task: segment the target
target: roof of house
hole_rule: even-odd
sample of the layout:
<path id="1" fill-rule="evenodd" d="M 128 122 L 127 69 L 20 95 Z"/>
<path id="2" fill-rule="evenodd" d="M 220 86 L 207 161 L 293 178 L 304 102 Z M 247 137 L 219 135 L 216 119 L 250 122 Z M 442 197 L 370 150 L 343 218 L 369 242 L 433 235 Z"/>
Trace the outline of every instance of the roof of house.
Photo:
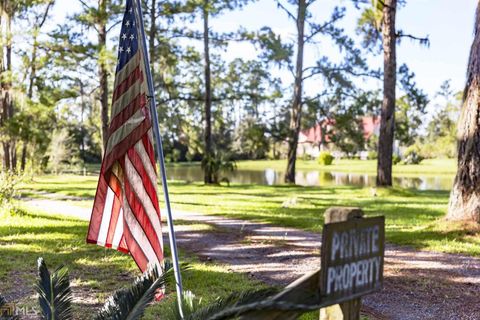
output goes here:
<path id="1" fill-rule="evenodd" d="M 327 131 L 331 130 L 331 128 L 335 123 L 335 119 L 327 119 L 306 130 L 302 130 L 299 135 L 299 143 L 309 143 L 332 142 L 330 137 L 327 133 L 322 141 L 323 131 Z M 364 139 L 369 139 L 373 134 L 378 134 L 378 130 L 380 125 L 380 116 L 367 116 L 361 118 L 363 129 Z"/>

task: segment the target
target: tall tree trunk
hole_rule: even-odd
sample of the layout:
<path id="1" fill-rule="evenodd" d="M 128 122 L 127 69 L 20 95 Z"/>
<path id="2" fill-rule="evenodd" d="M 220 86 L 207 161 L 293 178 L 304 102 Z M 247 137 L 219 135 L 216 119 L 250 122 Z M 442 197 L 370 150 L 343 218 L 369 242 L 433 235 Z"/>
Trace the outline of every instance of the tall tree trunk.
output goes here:
<path id="1" fill-rule="evenodd" d="M 26 166 L 27 152 L 27 144 L 24 140 L 22 147 L 21 158 L 21 169 L 22 173 L 24 171 Z"/>
<path id="2" fill-rule="evenodd" d="M 153 0 L 151 1 L 150 14 L 150 20 L 149 41 L 149 53 L 150 59 L 152 66 L 154 66 L 155 62 L 156 62 L 155 47 L 155 39 L 157 30 L 156 25 L 156 1 L 158 0 Z M 155 68 L 153 67 L 151 69 L 152 78 L 154 78 L 155 74 Z"/>
<path id="3" fill-rule="evenodd" d="M 98 68 L 98 72 L 100 83 L 100 91 L 101 113 L 102 138 L 103 142 L 103 151 L 105 151 L 108 139 L 109 104 L 108 99 L 108 73 L 106 59 L 106 39 L 107 35 L 106 26 L 106 5 L 107 0 L 98 0 L 98 5 L 100 13 L 99 18 L 97 25 L 98 33 L 98 49 L 99 53 Z"/>
<path id="4" fill-rule="evenodd" d="M 212 147 L 211 130 L 212 132 L 211 115 L 212 100 L 211 93 L 211 71 L 209 51 L 209 23 L 208 0 L 204 2 L 203 14 L 204 30 L 204 48 L 205 70 L 205 106 L 204 132 L 204 158 L 206 160 L 204 167 L 204 181 L 207 185 L 213 183 L 213 174 L 209 159 L 210 161 L 213 156 L 212 151 Z"/>
<path id="5" fill-rule="evenodd" d="M 467 74 L 467 81 L 464 93 L 463 105 L 461 114 L 458 124 L 458 168 L 450 198 L 447 219 L 452 220 L 468 220 L 480 223 L 480 123 L 479 119 L 480 115 L 480 3 L 477 8 L 474 30 L 474 39 L 471 48 Z"/>
<path id="6" fill-rule="evenodd" d="M 12 3 L 11 3 L 6 17 L 7 37 L 6 51 L 7 69 L 8 74 L 6 84 L 6 90 L 8 94 L 6 101 L 9 111 L 9 118 L 12 118 L 14 115 L 14 108 L 12 92 L 12 34 L 11 30 L 12 18 Z M 10 143 L 10 165 L 9 169 L 12 171 L 16 170 L 17 153 L 16 150 L 16 137 L 12 136 Z"/>
<path id="7" fill-rule="evenodd" d="M 300 130 L 302 106 L 303 59 L 304 44 L 305 40 L 304 33 L 304 29 L 307 5 L 305 0 L 299 0 L 298 5 L 298 9 L 296 22 L 297 26 L 297 49 L 296 64 L 294 88 L 294 92 L 291 111 L 290 112 L 290 122 L 288 140 L 288 146 L 287 165 L 285 177 L 285 182 L 290 183 L 295 183 L 295 170 L 298 141 L 298 137 Z"/>
<path id="8" fill-rule="evenodd" d="M 81 139 L 80 146 L 81 156 L 84 163 L 85 163 L 85 141 L 86 131 L 84 125 L 84 115 L 86 107 L 85 96 L 84 85 L 82 81 L 83 80 L 79 80 L 80 91 L 81 101 L 81 115 L 80 119 L 81 123 Z"/>
<path id="9" fill-rule="evenodd" d="M 384 58 L 384 93 L 381 113 L 380 130 L 378 146 L 377 177 L 376 182 L 377 186 L 392 186 L 392 161 L 394 134 L 395 99 L 396 79 L 396 35 L 395 28 L 396 0 L 385 0 L 383 11 L 384 23 L 383 21 L 382 31 Z"/>
<path id="10" fill-rule="evenodd" d="M 5 46 L 1 51 L 0 72 L 2 77 L 0 86 L 1 92 L 2 114 L 2 126 L 13 116 L 13 104 L 11 92 L 12 83 L 11 82 L 12 61 L 11 57 L 12 53 L 12 36 L 11 32 L 12 12 L 12 2 L 5 0 L 2 4 L 2 21 L 5 25 L 5 33 L 2 37 Z M 11 137 L 2 143 L 3 147 L 4 157 L 3 166 L 5 170 L 14 170 L 13 160 L 16 158 L 16 151 Z"/>
<path id="11" fill-rule="evenodd" d="M 10 148 L 11 153 L 11 157 L 10 155 L 11 161 L 11 165 L 10 170 L 14 172 L 16 172 L 17 168 L 17 144 L 15 139 L 14 139 L 11 144 L 11 150 Z"/>

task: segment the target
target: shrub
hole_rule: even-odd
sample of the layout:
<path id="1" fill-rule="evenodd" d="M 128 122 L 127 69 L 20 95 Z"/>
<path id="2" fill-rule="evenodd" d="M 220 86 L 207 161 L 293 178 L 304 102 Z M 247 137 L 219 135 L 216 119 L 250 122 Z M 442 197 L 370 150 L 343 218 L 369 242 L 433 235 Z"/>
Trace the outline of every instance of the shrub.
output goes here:
<path id="1" fill-rule="evenodd" d="M 332 164 L 334 157 L 330 154 L 332 153 L 326 152 L 321 152 L 319 155 L 318 159 L 318 163 L 321 165 L 323 165 L 327 166 Z"/>
<path id="2" fill-rule="evenodd" d="M 369 151 L 367 155 L 367 159 L 370 160 L 374 160 L 378 158 L 378 155 L 376 151 Z"/>
<path id="3" fill-rule="evenodd" d="M 304 153 L 302 156 L 302 160 L 307 161 L 311 160 L 311 158 L 312 158 L 310 154 Z"/>
<path id="4" fill-rule="evenodd" d="M 210 156 L 206 156 L 202 159 L 201 166 L 203 170 L 208 170 L 212 173 L 213 183 L 218 184 L 221 182 L 225 182 L 229 183 L 229 178 L 219 175 L 234 172 L 236 169 L 236 162 L 232 158 L 230 154 L 228 153 L 215 152 Z"/>
<path id="5" fill-rule="evenodd" d="M 401 157 L 397 155 L 393 155 L 392 157 L 392 161 L 393 165 L 396 165 L 400 163 L 401 161 Z"/>
<path id="6" fill-rule="evenodd" d="M 9 204 L 16 194 L 17 186 L 21 179 L 19 175 L 9 172 L 0 172 L 0 207 L 5 206 L 3 205 Z"/>
<path id="7" fill-rule="evenodd" d="M 403 163 L 406 164 L 419 164 L 424 158 L 420 155 L 420 151 L 418 147 L 414 145 L 412 146 L 407 148 L 404 154 L 404 158 Z"/>

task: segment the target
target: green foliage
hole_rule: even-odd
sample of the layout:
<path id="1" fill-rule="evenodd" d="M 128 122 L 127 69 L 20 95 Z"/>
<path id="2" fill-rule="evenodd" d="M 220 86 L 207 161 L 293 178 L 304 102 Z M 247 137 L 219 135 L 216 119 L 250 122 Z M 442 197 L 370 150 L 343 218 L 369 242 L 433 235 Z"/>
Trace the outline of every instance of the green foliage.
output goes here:
<path id="1" fill-rule="evenodd" d="M 215 152 L 210 156 L 204 156 L 201 163 L 201 167 L 205 170 L 208 167 L 213 177 L 213 183 L 217 184 L 223 181 L 229 182 L 227 177 L 221 175 L 235 171 L 236 167 L 235 159 L 234 161 L 230 154 L 221 152 Z"/>
<path id="2" fill-rule="evenodd" d="M 187 315 L 185 320 L 195 320 L 218 319 L 230 319 L 231 317 L 223 317 L 222 314 L 228 314 L 230 310 L 246 305 L 265 300 L 272 296 L 274 294 L 278 292 L 278 290 L 274 288 L 267 288 L 265 289 L 260 289 L 237 292 L 235 292 L 226 297 L 218 298 L 212 303 L 201 308 L 195 309 L 189 307 L 188 310 L 194 312 Z"/>
<path id="3" fill-rule="evenodd" d="M 142 318 L 148 305 L 152 302 L 157 292 L 173 279 L 173 269 L 169 269 L 160 275 L 158 269 L 154 267 L 146 271 L 142 276 L 138 277 L 130 287 L 118 290 L 106 301 L 104 306 L 94 318 L 98 320 L 130 320 Z M 235 292 L 224 298 L 219 298 L 207 305 L 202 305 L 202 299 L 197 297 L 191 292 L 184 292 L 182 303 L 182 317 L 177 307 L 171 305 L 166 314 L 166 319 L 179 320 L 184 319 L 195 320 L 213 319 L 224 313 L 228 313 L 232 309 L 264 300 L 278 291 L 272 288 Z M 67 267 L 60 266 L 51 274 L 42 258 L 38 258 L 38 271 L 39 277 L 36 287 L 42 312 L 42 318 L 49 320 L 67 320 L 72 319 L 72 308 L 71 303 L 72 297 Z M 0 294 L 0 307 L 7 302 Z M 182 271 L 186 271 L 186 267 L 182 267 Z"/>
<path id="4" fill-rule="evenodd" d="M 408 147 L 405 151 L 403 157 L 403 163 L 406 164 L 411 164 L 416 165 L 421 163 L 421 162 L 424 158 L 421 156 L 419 147 L 416 145 L 415 145 Z"/>
<path id="5" fill-rule="evenodd" d="M 424 121 L 426 111 L 426 107 L 429 101 L 427 95 L 421 90 L 417 86 L 414 80 L 415 74 L 409 71 L 408 67 L 404 64 L 398 69 L 398 75 L 401 87 L 405 94 L 396 100 L 395 117 L 395 139 L 399 140 L 402 144 L 407 146 L 412 145 L 419 134 L 418 130 Z"/>
<path id="6" fill-rule="evenodd" d="M 18 185 L 22 179 L 22 176 L 13 172 L 9 171 L 0 171 L 0 208 L 9 207 L 9 205 L 15 196 L 18 189 Z"/>
<path id="7" fill-rule="evenodd" d="M 320 165 L 327 166 L 331 165 L 333 162 L 334 158 L 331 154 L 330 152 L 324 152 L 326 151 L 322 152 L 321 152 L 318 157 L 318 160 L 317 160 Z"/>
<path id="8" fill-rule="evenodd" d="M 147 306 L 152 302 L 157 291 L 163 287 L 167 282 L 171 281 L 173 270 L 171 269 L 165 272 L 160 275 L 158 270 L 156 267 L 148 270 L 141 276 L 136 279 L 130 287 L 116 291 L 110 298 L 108 298 L 103 308 L 95 317 L 96 320 L 127 320 L 140 319 L 143 315 Z"/>
<path id="9" fill-rule="evenodd" d="M 236 130 L 235 132 L 232 150 L 235 154 L 235 158 L 240 159 L 264 159 L 269 149 L 269 144 L 266 135 L 267 128 L 264 124 L 260 123 L 253 118 L 249 117 L 242 122 Z"/>
<path id="10" fill-rule="evenodd" d="M 374 4 L 372 0 L 372 6 L 364 9 L 361 14 L 359 20 L 358 18 L 356 33 L 363 35 L 362 44 L 365 48 L 369 48 L 371 50 L 375 52 L 380 52 L 381 48 L 381 28 L 383 21 L 383 17 L 382 8 L 380 3 Z"/>
<path id="11" fill-rule="evenodd" d="M 395 165 L 399 164 L 402 160 L 400 156 L 395 154 L 393 155 L 392 156 L 392 164 Z"/>
<path id="12" fill-rule="evenodd" d="M 436 112 L 427 126 L 426 135 L 416 142 L 421 148 L 421 155 L 426 158 L 455 158 L 457 151 L 457 139 L 456 135 L 457 127 L 457 123 L 461 107 L 461 92 L 454 94 L 451 88 L 449 79 L 442 84 L 440 89 L 436 95 L 438 99 L 435 108 Z"/>
<path id="13" fill-rule="evenodd" d="M 42 319 L 51 320 L 68 320 L 72 318 L 72 308 L 71 304 L 72 298 L 68 272 L 68 268 L 62 266 L 58 267 L 51 275 L 43 259 L 44 258 L 38 258 L 38 280 L 35 287 L 38 295 L 38 299 L 42 312 Z"/>
<path id="14" fill-rule="evenodd" d="M 377 151 L 368 151 L 367 158 L 369 160 L 376 160 L 378 158 L 378 154 Z"/>
<path id="15" fill-rule="evenodd" d="M 193 292 L 189 291 L 184 291 L 182 297 L 182 309 L 183 317 L 187 319 L 198 310 L 200 310 L 203 306 L 203 300 L 201 297 L 197 297 Z M 165 309 L 162 318 L 169 320 L 179 320 L 183 318 L 179 311 L 177 304 L 169 304 Z"/>
<path id="16" fill-rule="evenodd" d="M 259 57 L 265 62 L 268 63 L 273 63 L 279 66 L 283 65 L 285 63 L 290 63 L 293 55 L 293 45 L 291 44 L 282 42 L 281 36 L 274 33 L 270 27 L 265 26 L 260 29 L 256 36 L 257 38 L 257 42 L 262 50 L 263 50 Z"/>
<path id="17" fill-rule="evenodd" d="M 64 169 L 68 169 L 79 165 L 80 160 L 78 150 L 73 143 L 72 137 L 66 129 L 61 129 L 59 130 L 54 130 L 52 134 L 52 139 L 49 148 L 47 152 L 48 158 L 48 165 L 51 170 L 56 174 L 60 172 Z"/>

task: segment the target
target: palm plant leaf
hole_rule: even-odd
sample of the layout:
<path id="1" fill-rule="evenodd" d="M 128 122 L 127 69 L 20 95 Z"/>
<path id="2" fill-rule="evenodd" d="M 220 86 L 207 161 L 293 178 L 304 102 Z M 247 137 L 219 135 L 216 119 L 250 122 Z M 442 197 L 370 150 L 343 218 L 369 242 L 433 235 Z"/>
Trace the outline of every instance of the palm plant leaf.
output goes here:
<path id="1" fill-rule="evenodd" d="M 197 310 L 190 314 L 185 317 L 186 320 L 204 320 L 214 318 L 225 310 L 236 308 L 242 305 L 248 305 L 255 302 L 262 301 L 272 296 L 278 292 L 278 290 L 274 288 L 267 288 L 265 289 L 250 290 L 239 292 L 235 292 L 228 296 L 223 298 L 219 298 L 214 302 L 201 309 Z M 188 301 L 182 305 L 188 305 Z"/>
<path id="2" fill-rule="evenodd" d="M 38 294 L 39 303 L 42 311 L 42 319 L 55 320 L 72 319 L 72 310 L 71 303 L 72 297 L 68 272 L 68 268 L 62 266 L 58 267 L 51 275 L 43 258 L 38 258 L 38 280 L 35 287 Z"/>
<path id="3" fill-rule="evenodd" d="M 131 320 L 141 318 L 147 306 L 154 298 L 156 291 L 172 279 L 172 275 L 173 273 L 171 269 L 160 275 L 157 268 L 148 269 L 141 277 L 138 277 L 130 287 L 118 290 L 109 298 L 107 300 L 103 308 L 95 317 L 96 320 Z"/>

